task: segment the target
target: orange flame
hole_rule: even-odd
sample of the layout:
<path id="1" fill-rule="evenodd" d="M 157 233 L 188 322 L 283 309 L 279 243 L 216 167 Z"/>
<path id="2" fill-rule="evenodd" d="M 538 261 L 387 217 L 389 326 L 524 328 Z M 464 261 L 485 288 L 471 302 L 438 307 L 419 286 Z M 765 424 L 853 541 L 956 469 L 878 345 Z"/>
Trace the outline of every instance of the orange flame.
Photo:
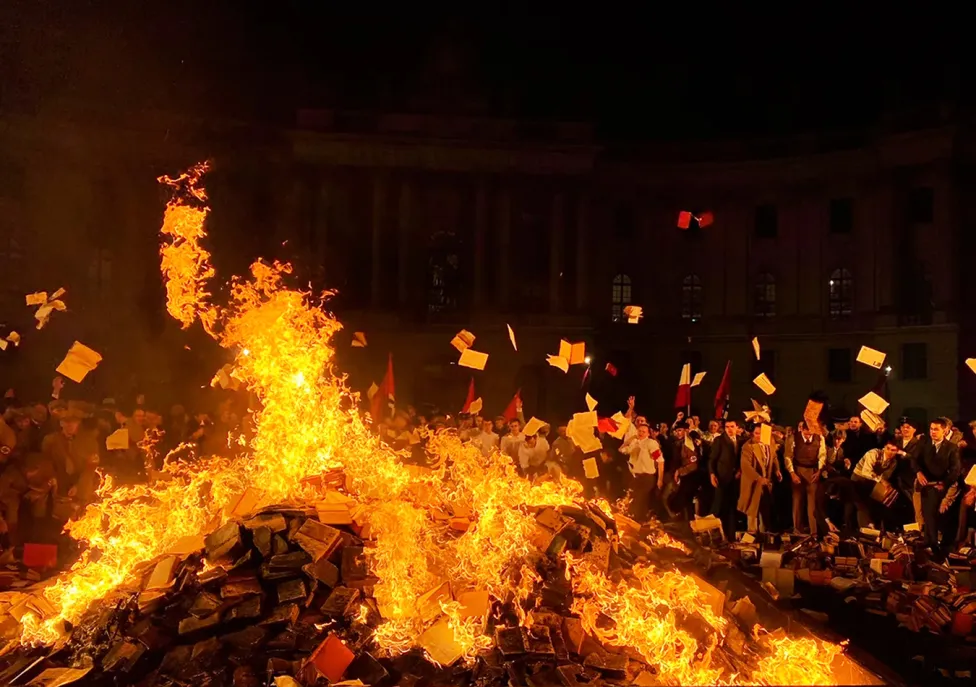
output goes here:
<path id="1" fill-rule="evenodd" d="M 206 282 L 214 276 L 209 254 L 199 243 L 205 238 L 206 194 L 199 180 L 208 167 L 201 164 L 176 179 L 160 179 L 180 191 L 165 209 L 160 266 L 166 281 L 168 311 L 187 328 L 199 317 L 206 331 L 235 355 L 234 377 L 257 399 L 250 418 L 254 433 L 239 437 L 246 447 L 244 458 L 206 458 L 191 465 L 177 460 L 166 462 L 164 477 L 149 485 L 114 488 L 108 479 L 82 518 L 68 526 L 69 534 L 88 546 L 78 563 L 43 593 L 55 611 L 43 620 L 29 613 L 22 626 L 22 641 L 51 644 L 62 635 L 65 623 L 77 624 L 94 603 L 133 584 L 139 565 L 172 550 L 181 540 L 213 529 L 228 517 L 225 509 L 248 487 L 259 487 L 265 503 L 323 499 L 323 492 L 306 479 L 340 468 L 356 505 L 355 520 L 369 527 L 373 540 L 365 553 L 378 582 L 374 592 L 383 619 L 373 636 L 382 654 L 391 655 L 424 645 L 423 635 L 437 623 L 446 623 L 458 657 L 470 659 L 493 643 L 482 631 L 484 618 L 472 617 L 459 601 L 462 592 L 479 591 L 504 602 L 515 601 L 519 613 L 539 578 L 532 564 L 544 556 L 536 542 L 538 507 L 582 505 L 582 487 L 568 479 L 533 484 L 519 477 L 510 459 L 496 452 L 488 457 L 450 432 L 429 436 L 428 449 L 436 469 L 405 466 L 396 453 L 382 445 L 357 412 L 358 398 L 333 371 L 334 350 L 329 341 L 342 325 L 320 307 L 330 293 L 313 302 L 312 295 L 285 287 L 289 265 L 253 263 L 249 280 L 234 279 L 226 309 L 210 305 Z M 712 611 L 693 579 L 677 572 L 659 573 L 646 566 L 635 567 L 627 582 L 613 581 L 581 560 L 567 557 L 567 570 L 576 595 L 574 607 L 589 631 L 607 646 L 631 646 L 671 684 L 745 684 L 709 659 L 728 622 Z M 753 679 L 766 683 L 827 684 L 831 679 L 828 660 L 842 649 L 810 640 L 765 637 L 770 652 L 759 661 Z M 694 615 L 712 634 L 696 639 L 678 620 Z M 658 545 L 681 547 L 680 543 L 660 534 Z M 610 514 L 610 504 L 594 501 L 593 506 Z"/>

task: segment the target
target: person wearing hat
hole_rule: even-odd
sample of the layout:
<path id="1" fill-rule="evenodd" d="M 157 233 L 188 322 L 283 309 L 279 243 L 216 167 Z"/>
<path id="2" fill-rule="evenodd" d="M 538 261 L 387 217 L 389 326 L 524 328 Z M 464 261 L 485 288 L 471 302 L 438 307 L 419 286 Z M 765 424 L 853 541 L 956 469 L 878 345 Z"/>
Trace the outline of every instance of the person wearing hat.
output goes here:
<path id="1" fill-rule="evenodd" d="M 907 416 L 903 416 L 897 420 L 897 436 L 896 441 L 898 462 L 889 482 L 904 496 L 895 503 L 896 517 L 902 523 L 915 521 L 921 528 L 922 522 L 921 501 L 916 482 L 916 475 L 912 465 L 911 457 L 917 451 L 920 440 L 915 426 Z"/>
<path id="2" fill-rule="evenodd" d="M 41 452 L 53 465 L 59 491 L 63 494 L 72 495 L 70 492 L 82 470 L 88 463 L 92 454 L 98 454 L 98 445 L 91 432 L 81 432 L 82 415 L 76 410 L 66 410 L 61 414 L 60 421 L 61 430 L 45 437 L 42 443 Z"/>

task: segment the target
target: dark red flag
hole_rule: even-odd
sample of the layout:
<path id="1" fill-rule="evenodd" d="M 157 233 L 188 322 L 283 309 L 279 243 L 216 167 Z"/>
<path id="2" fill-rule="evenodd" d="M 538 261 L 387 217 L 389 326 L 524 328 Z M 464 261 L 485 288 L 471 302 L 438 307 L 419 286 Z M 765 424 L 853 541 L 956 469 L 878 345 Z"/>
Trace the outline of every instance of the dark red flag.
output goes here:
<path id="1" fill-rule="evenodd" d="M 728 361 L 720 384 L 715 397 L 715 419 L 725 419 L 728 415 L 728 408 L 730 396 L 730 369 L 731 361 Z"/>

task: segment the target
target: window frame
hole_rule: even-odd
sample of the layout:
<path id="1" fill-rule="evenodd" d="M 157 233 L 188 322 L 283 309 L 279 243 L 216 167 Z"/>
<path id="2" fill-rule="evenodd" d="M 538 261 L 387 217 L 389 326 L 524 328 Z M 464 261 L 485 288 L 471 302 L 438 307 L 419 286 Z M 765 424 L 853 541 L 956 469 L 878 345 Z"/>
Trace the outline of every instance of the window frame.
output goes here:
<path id="1" fill-rule="evenodd" d="M 776 316 L 776 309 L 777 299 L 776 289 L 777 285 L 776 281 L 776 277 L 772 272 L 765 270 L 758 273 L 755 278 L 753 284 L 753 316 L 766 319 L 771 318 Z"/>
<path id="2" fill-rule="evenodd" d="M 849 318 L 853 315 L 854 305 L 854 279 L 853 272 L 845 266 L 838 266 L 831 271 L 828 278 L 828 315 L 831 320 L 837 320 Z"/>
<path id="3" fill-rule="evenodd" d="M 703 310 L 704 302 L 702 281 L 697 273 L 689 273 L 683 277 L 681 289 L 681 316 L 683 320 L 697 321 L 703 317 Z"/>
<path id="4" fill-rule="evenodd" d="M 626 273 L 620 272 L 615 275 L 612 280 L 611 291 L 611 317 L 614 322 L 619 322 L 624 320 L 623 311 L 625 306 L 632 304 L 633 292 L 633 279 Z"/>

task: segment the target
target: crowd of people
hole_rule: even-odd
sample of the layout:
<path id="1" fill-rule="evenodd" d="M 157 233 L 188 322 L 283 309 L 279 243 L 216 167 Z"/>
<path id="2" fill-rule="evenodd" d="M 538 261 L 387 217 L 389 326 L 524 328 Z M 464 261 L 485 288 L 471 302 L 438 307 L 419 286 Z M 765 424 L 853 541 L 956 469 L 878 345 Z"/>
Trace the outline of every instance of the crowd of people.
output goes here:
<path id="1" fill-rule="evenodd" d="M 496 449 L 509 456 L 521 474 L 531 479 L 560 479 L 565 476 L 581 481 L 587 497 L 602 497 L 614 502 L 624 501 L 635 519 L 690 520 L 712 514 L 720 519 L 726 540 L 733 540 L 737 532 L 793 532 L 822 538 L 832 531 L 853 537 L 862 527 L 892 532 L 906 527 L 922 529 L 934 559 L 941 561 L 952 548 L 972 539 L 976 520 L 976 487 L 965 482 L 976 461 L 975 421 L 965 433 L 947 417 L 939 417 L 922 427 L 903 417 L 890 430 L 883 424 L 871 431 L 858 416 L 810 427 L 802 420 L 794 427 L 735 420 L 710 420 L 704 427 L 697 416 L 679 412 L 673 423 L 651 422 L 635 411 L 635 399 L 631 396 L 623 413 L 626 429 L 606 417 L 592 430 L 599 438 L 599 448 L 584 453 L 568 431 L 568 423 L 533 425 L 528 433 L 521 405 L 515 405 L 516 413 L 491 419 L 475 414 L 448 415 L 435 411 L 427 417 L 408 407 L 377 423 L 380 435 L 397 449 L 420 448 L 417 428 L 457 431 L 462 440 L 476 445 L 487 456 Z"/>
<path id="2" fill-rule="evenodd" d="M 921 528 L 936 560 L 962 542 L 971 541 L 976 523 L 976 487 L 965 482 L 976 461 L 975 422 L 964 432 L 943 416 L 920 428 L 902 417 L 890 431 L 883 425 L 872 431 L 857 416 L 813 429 L 803 420 L 794 427 L 726 419 L 701 422 L 698 416 L 679 413 L 673 422 L 650 422 L 636 411 L 633 396 L 617 419 L 601 418 L 591 430 L 597 443 L 586 453 L 579 446 L 578 429 L 567 423 L 526 422 L 520 401 L 506 415 L 490 419 L 478 414 L 419 413 L 412 407 L 395 411 L 375 424 L 381 438 L 397 450 L 412 451 L 416 462 L 426 462 L 425 433 L 451 430 L 489 456 L 496 450 L 510 457 L 520 474 L 531 480 L 574 478 L 583 485 L 585 495 L 622 503 L 636 520 L 689 521 L 708 515 L 719 517 L 726 539 L 733 540 L 737 532 L 790 531 L 823 537 L 833 530 L 849 536 L 866 527 L 891 531 L 906 527 Z M 116 485 L 150 481 L 166 455 L 182 445 L 186 456 L 227 455 L 241 447 L 227 436 L 242 430 L 247 405 L 246 392 L 227 392 L 212 413 L 189 414 L 183 406 L 174 404 L 166 415 L 148 406 L 141 395 L 125 410 L 109 398 L 97 405 L 77 401 L 19 404 L 12 391 L 5 396 L 0 424 L 0 550 L 14 550 L 23 543 L 55 541 L 64 523 L 94 500 L 102 475 L 109 474 Z M 124 447 L 107 439 L 124 433 Z"/>
<path id="3" fill-rule="evenodd" d="M 54 400 L 48 403 L 19 403 L 13 391 L 7 391 L 0 416 L 0 550 L 8 557 L 25 543 L 57 543 L 65 522 L 76 515 L 97 498 L 96 491 L 105 475 L 111 475 L 114 484 L 144 483 L 152 479 L 168 453 L 182 446 L 180 453 L 191 458 L 195 455 L 230 455 L 236 445 L 228 440 L 228 434 L 238 429 L 246 399 L 231 392 L 217 404 L 216 413 L 201 412 L 191 416 L 182 405 L 173 405 L 167 415 L 146 404 L 145 396 L 139 396 L 124 410 L 109 398 L 96 405 L 87 402 Z"/>

